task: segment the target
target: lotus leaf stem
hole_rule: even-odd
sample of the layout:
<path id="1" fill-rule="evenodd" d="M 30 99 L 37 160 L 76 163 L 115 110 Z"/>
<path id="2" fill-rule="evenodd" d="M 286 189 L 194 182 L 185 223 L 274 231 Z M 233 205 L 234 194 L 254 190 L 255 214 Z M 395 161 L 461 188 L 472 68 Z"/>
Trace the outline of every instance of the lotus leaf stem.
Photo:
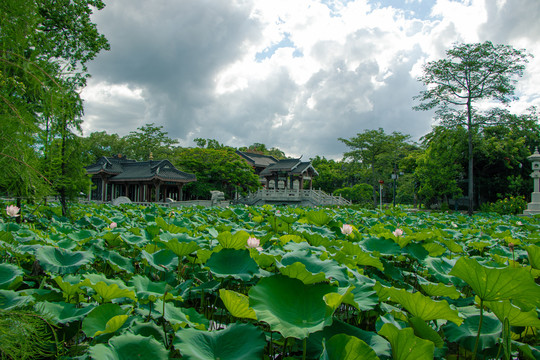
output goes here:
<path id="1" fill-rule="evenodd" d="M 480 298 L 480 316 L 477 335 L 475 342 L 475 346 L 474 347 L 472 360 L 475 360 L 476 358 L 481 333 L 483 318 L 483 300 L 484 299 Z"/>

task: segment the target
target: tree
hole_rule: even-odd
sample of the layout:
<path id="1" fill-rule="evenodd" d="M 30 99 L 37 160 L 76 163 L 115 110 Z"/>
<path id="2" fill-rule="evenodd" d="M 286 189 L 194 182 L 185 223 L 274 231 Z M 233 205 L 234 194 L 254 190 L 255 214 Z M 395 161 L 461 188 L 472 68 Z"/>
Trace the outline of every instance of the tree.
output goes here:
<path id="1" fill-rule="evenodd" d="M 236 191 L 244 192 L 255 191 L 260 187 L 259 179 L 249 164 L 245 161 L 231 148 L 216 149 L 202 148 L 176 148 L 172 156 L 171 161 L 177 168 L 190 173 L 194 173 L 197 177 L 197 182 L 188 184 L 185 189 L 195 198 L 209 198 L 211 190 L 219 190 L 224 192 L 231 199 Z"/>
<path id="2" fill-rule="evenodd" d="M 30 150 L 18 151 L 7 142 L 1 142 L 0 151 L 5 168 L 14 168 L 15 172 L 8 172 L 4 183 L 18 184 L 10 190 L 20 199 L 26 194 L 43 195 L 51 190 L 59 192 L 64 201 L 65 183 L 55 183 L 48 180 L 44 174 L 44 168 L 50 174 L 58 158 L 53 159 L 51 149 L 60 139 L 60 166 L 54 168 L 60 171 L 58 178 L 70 176 L 68 171 L 76 158 L 67 156 L 73 131 L 79 131 L 82 102 L 78 93 L 88 77 L 86 63 L 95 57 L 99 51 L 110 48 L 104 36 L 99 34 L 90 17 L 93 8 L 101 9 L 105 6 L 101 0 L 58 1 L 54 0 L 21 0 L 0 2 L 0 81 L 0 115 L 4 121 L 0 123 L 2 135 Z M 80 163 L 75 167 L 83 167 Z"/>
<path id="3" fill-rule="evenodd" d="M 277 159 L 285 159 L 287 158 L 284 152 L 278 148 L 274 147 L 268 149 L 266 145 L 262 143 L 255 143 L 247 147 L 240 147 L 239 150 L 242 151 L 255 153 L 259 154 L 272 156 Z"/>
<path id="4" fill-rule="evenodd" d="M 178 143 L 178 140 L 168 137 L 168 133 L 163 130 L 163 126 L 156 126 L 152 123 L 140 127 L 136 131 L 132 131 L 122 139 L 125 139 L 126 147 L 125 151 L 127 156 L 139 161 L 148 160 L 150 153 L 156 159 L 163 159 L 168 157 L 172 152 L 172 147 Z"/>
<path id="5" fill-rule="evenodd" d="M 422 103 L 413 109 L 424 110 L 437 109 L 437 116 L 443 126 L 449 127 L 459 123 L 467 129 L 468 149 L 468 187 L 469 215 L 473 212 L 474 198 L 473 163 L 473 135 L 479 128 L 491 122 L 495 118 L 481 115 L 475 105 L 482 101 L 497 101 L 506 104 L 514 99 L 515 82 L 514 77 L 521 77 L 529 56 L 522 50 L 518 50 L 506 45 L 494 45 L 488 41 L 483 43 L 465 44 L 457 44 L 446 52 L 447 58 L 427 63 L 423 69 L 423 75 L 419 79 L 427 88 L 416 97 Z"/>
<path id="6" fill-rule="evenodd" d="M 378 181 L 388 177 L 397 162 L 403 155 L 403 151 L 410 137 L 411 136 L 396 132 L 387 135 L 381 127 L 377 130 L 366 130 L 362 133 L 359 133 L 354 137 L 350 139 L 338 138 L 352 150 L 344 154 L 345 159 L 349 158 L 357 162 L 364 168 L 370 170 L 371 175 L 370 184 L 373 188 L 373 202 L 375 207 L 377 203 L 377 190 L 379 186 Z"/>
<path id="7" fill-rule="evenodd" d="M 89 134 L 89 136 L 80 138 L 82 151 L 81 151 L 84 155 L 84 163 L 88 165 L 95 163 L 100 158 L 104 156 L 108 157 L 124 153 L 126 149 L 126 141 L 117 134 L 109 134 L 104 131 L 100 132 L 93 132 Z"/>

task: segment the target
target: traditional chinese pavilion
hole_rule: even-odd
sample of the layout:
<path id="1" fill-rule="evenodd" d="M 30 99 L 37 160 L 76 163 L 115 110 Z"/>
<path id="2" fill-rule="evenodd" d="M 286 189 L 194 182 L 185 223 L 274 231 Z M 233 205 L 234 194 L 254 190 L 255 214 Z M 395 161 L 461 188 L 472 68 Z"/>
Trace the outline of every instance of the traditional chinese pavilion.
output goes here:
<path id="1" fill-rule="evenodd" d="M 87 172 L 92 178 L 93 187 L 89 196 L 89 200 L 102 201 L 111 201 L 121 196 L 129 198 L 132 202 L 163 202 L 168 198 L 178 201 L 182 200 L 183 196 L 182 188 L 187 183 L 196 181 L 196 176 L 176 169 L 169 160 L 134 161 L 118 155 L 113 157 L 101 157 L 96 163 L 86 167 Z"/>

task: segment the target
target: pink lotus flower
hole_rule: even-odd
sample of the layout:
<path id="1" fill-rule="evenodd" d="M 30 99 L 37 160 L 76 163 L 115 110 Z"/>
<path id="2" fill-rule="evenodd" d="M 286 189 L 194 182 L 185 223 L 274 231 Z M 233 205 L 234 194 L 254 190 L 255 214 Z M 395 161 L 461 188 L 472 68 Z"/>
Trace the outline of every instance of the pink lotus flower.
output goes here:
<path id="1" fill-rule="evenodd" d="M 117 227 L 117 223 L 116 222 L 112 222 L 109 226 L 109 227 L 111 230 Z"/>
<path id="2" fill-rule="evenodd" d="M 260 240 L 254 237 L 249 237 L 247 240 L 247 247 L 250 248 L 254 248 L 258 250 L 258 251 L 262 251 L 262 247 L 260 247 Z"/>
<path id="3" fill-rule="evenodd" d="M 393 230 L 393 235 L 397 237 L 398 237 L 403 235 L 403 230 L 402 230 L 398 228 L 394 231 Z"/>
<path id="4" fill-rule="evenodd" d="M 16 206 L 12 205 L 10 205 L 6 207 L 6 211 L 7 215 L 11 217 L 15 217 L 19 216 L 19 214 L 20 208 Z"/>
<path id="5" fill-rule="evenodd" d="M 350 235 L 353 231 L 353 229 L 352 225 L 348 224 L 343 224 L 341 228 L 341 230 L 342 234 L 346 235 Z"/>

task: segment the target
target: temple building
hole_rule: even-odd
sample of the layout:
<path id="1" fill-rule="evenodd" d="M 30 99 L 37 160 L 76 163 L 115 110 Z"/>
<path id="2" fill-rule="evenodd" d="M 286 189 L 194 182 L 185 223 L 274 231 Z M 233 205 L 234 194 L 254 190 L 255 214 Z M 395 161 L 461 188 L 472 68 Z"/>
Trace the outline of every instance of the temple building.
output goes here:
<path id="1" fill-rule="evenodd" d="M 196 181 L 196 176 L 176 169 L 169 160 L 135 161 L 118 155 L 113 157 L 101 157 L 96 163 L 86 167 L 87 172 L 91 177 L 93 186 L 89 195 L 89 200 L 109 202 L 121 196 L 129 198 L 132 202 L 164 202 L 168 199 L 179 201 L 183 200 L 183 194 L 182 189 L 185 184 Z"/>

